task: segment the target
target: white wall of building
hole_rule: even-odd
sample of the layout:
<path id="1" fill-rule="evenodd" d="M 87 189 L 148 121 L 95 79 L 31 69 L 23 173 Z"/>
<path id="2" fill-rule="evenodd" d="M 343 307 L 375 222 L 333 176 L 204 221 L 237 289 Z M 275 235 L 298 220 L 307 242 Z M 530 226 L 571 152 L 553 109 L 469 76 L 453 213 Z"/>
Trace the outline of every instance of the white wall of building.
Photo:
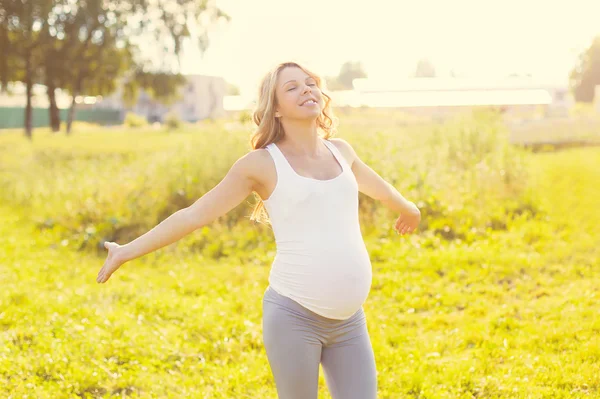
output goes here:
<path id="1" fill-rule="evenodd" d="M 224 116 L 225 112 L 223 104 L 226 91 L 226 81 L 221 77 L 198 75 L 185 75 L 187 82 L 180 87 L 180 100 L 171 105 L 166 105 L 151 98 L 147 92 L 140 90 L 137 103 L 129 110 L 144 117 L 150 122 L 161 121 L 170 110 L 177 113 L 181 119 L 190 122 L 194 122 L 212 117 L 218 118 Z M 122 100 L 122 92 L 119 88 L 114 94 L 104 98 L 95 105 L 100 108 L 120 109 L 124 112 L 128 111 Z"/>

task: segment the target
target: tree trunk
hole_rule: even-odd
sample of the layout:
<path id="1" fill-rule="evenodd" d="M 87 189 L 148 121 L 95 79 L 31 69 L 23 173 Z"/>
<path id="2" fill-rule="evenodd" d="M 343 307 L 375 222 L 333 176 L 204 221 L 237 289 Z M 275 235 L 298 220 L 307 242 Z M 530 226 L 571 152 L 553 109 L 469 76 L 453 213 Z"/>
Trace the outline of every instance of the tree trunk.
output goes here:
<path id="1" fill-rule="evenodd" d="M 0 93 L 7 93 L 8 73 L 8 56 L 3 56 L 0 60 Z M 3 55 L 11 54 L 11 49 L 7 48 L 9 44 L 6 29 L 4 26 L 0 26 L 0 50 Z"/>
<path id="2" fill-rule="evenodd" d="M 47 91 L 49 102 L 49 109 L 50 125 L 52 132 L 60 132 L 60 111 L 57 105 L 56 98 L 56 92 L 55 94 L 56 89 L 52 78 L 49 78 L 47 82 Z"/>
<path id="3" fill-rule="evenodd" d="M 32 140 L 32 94 L 33 96 L 32 90 L 33 82 L 31 66 L 31 53 L 27 53 L 25 57 L 25 72 L 26 94 L 25 124 L 25 136 L 30 140 Z"/>
<path id="4" fill-rule="evenodd" d="M 79 75 L 76 79 L 75 83 L 73 87 L 71 107 L 70 108 L 67 117 L 67 126 L 66 131 L 68 136 L 71 132 L 71 129 L 75 114 L 76 101 L 76 97 L 82 92 L 83 88 L 83 83 L 84 75 Z"/>
<path id="5" fill-rule="evenodd" d="M 70 135 L 75 112 L 76 102 L 76 98 L 77 94 L 75 91 L 72 96 L 72 100 L 71 105 L 68 112 L 66 130 L 67 135 Z"/>

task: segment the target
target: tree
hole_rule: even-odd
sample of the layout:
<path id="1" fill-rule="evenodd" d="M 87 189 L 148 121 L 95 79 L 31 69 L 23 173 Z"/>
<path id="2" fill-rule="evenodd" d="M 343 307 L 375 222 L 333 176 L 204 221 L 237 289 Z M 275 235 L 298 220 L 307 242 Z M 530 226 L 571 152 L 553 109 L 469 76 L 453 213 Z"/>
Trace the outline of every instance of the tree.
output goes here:
<path id="1" fill-rule="evenodd" d="M 325 77 L 327 84 L 328 89 L 333 90 L 349 90 L 353 89 L 353 80 L 359 78 L 366 78 L 367 75 L 360 61 L 352 62 L 354 61 L 348 61 L 341 66 L 340 71 L 337 77 Z"/>
<path id="2" fill-rule="evenodd" d="M 74 63 L 73 74 L 72 80 L 65 84 L 72 96 L 71 106 L 67 115 L 66 133 L 70 135 L 75 113 L 76 104 L 76 100 L 78 96 L 84 93 L 91 95 L 105 95 L 109 94 L 115 90 L 117 80 L 129 66 L 131 56 L 128 48 L 120 49 L 111 44 L 109 37 L 105 37 L 104 41 L 99 44 L 93 44 L 87 47 L 82 54 L 79 61 Z"/>
<path id="3" fill-rule="evenodd" d="M 156 74 L 158 81 L 170 83 L 153 90 L 157 97 L 172 97 L 183 80 L 177 71 L 181 68 L 179 57 L 184 40 L 194 40 L 202 53 L 207 49 L 209 28 L 217 21 L 231 19 L 211 2 L 204 0 L 132 0 L 128 1 L 112 0 L 0 0 L 0 48 L 2 55 L 0 62 L 0 81 L 4 90 L 8 81 L 22 80 L 27 86 L 26 135 L 31 138 L 31 99 L 33 82 L 41 79 L 47 84 L 52 124 L 56 128 L 58 111 L 54 91 L 59 87 L 69 90 L 74 97 L 69 114 L 72 121 L 77 96 L 86 93 L 103 93 L 114 88 L 114 81 L 131 69 L 130 78 L 141 79 L 139 84 L 129 85 L 132 91 L 147 84 L 149 74 Z"/>
<path id="4" fill-rule="evenodd" d="M 88 78 L 91 82 L 102 71 L 112 69 L 112 65 L 101 63 L 104 53 L 115 52 L 116 44 L 116 23 L 107 21 L 108 13 L 103 9 L 101 0 L 91 0 L 81 1 L 77 3 L 72 0 L 54 0 L 47 14 L 39 36 L 43 44 L 40 48 L 40 61 L 39 66 L 41 78 L 46 85 L 49 102 L 50 122 L 53 131 L 58 131 L 60 127 L 60 116 L 55 94 L 56 89 L 60 87 L 68 90 L 72 93 L 79 92 L 82 80 Z M 76 96 L 73 96 L 72 106 L 68 116 L 72 118 Z M 67 132 L 69 133 L 71 125 L 70 119 L 67 124 Z"/>
<path id="5" fill-rule="evenodd" d="M 348 89 L 353 89 L 353 80 L 357 78 L 366 78 L 367 76 L 361 63 L 359 62 L 352 62 L 350 61 L 343 64 L 341 68 L 338 76 L 338 80 L 340 84 L 344 87 Z"/>
<path id="6" fill-rule="evenodd" d="M 343 85 L 338 81 L 338 77 L 332 76 L 326 76 L 325 78 L 326 84 L 328 89 L 332 91 L 344 90 L 345 89 Z"/>
<path id="7" fill-rule="evenodd" d="M 32 107 L 33 85 L 38 78 L 40 58 L 40 49 L 45 45 L 44 36 L 41 32 L 45 27 L 48 14 L 54 4 L 54 0 L 3 0 L 0 4 L 0 30 L 3 50 L 8 52 L 1 55 L 4 60 L 0 61 L 3 87 L 5 87 L 9 80 L 17 79 L 23 82 L 26 88 L 25 129 L 26 138 L 32 139 Z"/>
<path id="8" fill-rule="evenodd" d="M 416 69 L 415 70 L 414 77 L 435 77 L 436 75 L 435 69 L 432 63 L 426 58 L 421 58 L 417 63 Z"/>
<path id="9" fill-rule="evenodd" d="M 237 96 L 240 95 L 240 91 L 238 87 L 235 85 L 228 82 L 226 84 L 226 91 L 227 95 L 233 96 Z"/>
<path id="10" fill-rule="evenodd" d="M 6 92 L 8 87 L 8 83 L 12 81 L 18 80 L 18 59 L 16 54 L 14 29 L 11 29 L 13 24 L 9 22 L 10 18 L 15 14 L 14 8 L 16 7 L 15 1 L 3 0 L 0 4 L 0 54 L 2 55 L 0 58 L 0 84 L 2 92 Z"/>
<path id="11" fill-rule="evenodd" d="M 42 49 L 42 62 L 40 66 L 42 70 L 43 82 L 46 86 L 49 103 L 49 115 L 51 129 L 55 132 L 60 131 L 60 113 L 56 100 L 56 90 L 60 88 L 67 89 L 74 74 L 77 74 L 76 65 L 81 63 L 82 50 L 84 51 L 90 44 L 94 35 L 96 36 L 96 44 L 104 39 L 103 32 L 107 25 L 100 22 L 105 18 L 98 3 L 91 0 L 76 5 L 67 0 L 55 1 L 54 5 L 50 11 L 42 33 L 45 43 Z M 95 17 L 97 21 L 90 21 Z"/>
<path id="12" fill-rule="evenodd" d="M 600 35 L 593 40 L 589 48 L 584 51 L 580 56 L 577 64 L 570 74 L 570 87 L 574 95 L 576 101 L 581 102 L 593 102 L 595 86 L 600 84 Z"/>

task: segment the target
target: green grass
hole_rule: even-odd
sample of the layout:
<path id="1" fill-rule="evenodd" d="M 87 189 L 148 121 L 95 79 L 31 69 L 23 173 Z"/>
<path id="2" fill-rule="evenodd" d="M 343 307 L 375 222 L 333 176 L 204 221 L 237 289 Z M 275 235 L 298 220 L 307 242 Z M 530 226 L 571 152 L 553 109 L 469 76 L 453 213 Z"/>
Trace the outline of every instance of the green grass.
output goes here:
<path id="1" fill-rule="evenodd" d="M 46 398 L 111 397 L 276 398 L 276 391 L 262 342 L 261 305 L 275 246 L 267 229 L 247 222 L 248 204 L 242 204 L 233 214 L 167 248 L 125 264 L 106 285 L 96 285 L 95 278 L 104 258 L 96 246 L 103 238 L 137 233 L 217 183 L 233 158 L 244 152 L 245 132 L 233 133 L 215 155 L 214 144 L 225 140 L 223 131 L 208 127 L 175 133 L 110 131 L 83 133 L 70 138 L 39 134 L 31 146 L 14 134 L 0 137 L 0 199 L 0 275 L 4 283 L 0 298 L 0 396 Z M 368 132 L 347 130 L 341 135 L 357 146 L 359 154 L 407 197 L 424 205 L 424 224 L 420 233 L 405 237 L 394 235 L 390 228 L 395 216 L 361 196 L 361 221 L 374 269 L 372 292 L 364 306 L 377 363 L 380 398 L 600 398 L 600 321 L 596 311 L 600 286 L 599 249 L 600 148 L 593 147 L 534 154 L 505 145 L 506 136 L 493 120 L 471 120 L 442 126 L 378 127 Z M 321 370 L 318 397 L 330 399 Z M 118 222 L 102 224 L 107 215 L 120 218 Z M 150 193 L 145 201 L 131 193 Z M 178 190 L 186 191 L 179 198 L 170 195 Z M 371 146 L 361 145 L 376 136 Z"/>

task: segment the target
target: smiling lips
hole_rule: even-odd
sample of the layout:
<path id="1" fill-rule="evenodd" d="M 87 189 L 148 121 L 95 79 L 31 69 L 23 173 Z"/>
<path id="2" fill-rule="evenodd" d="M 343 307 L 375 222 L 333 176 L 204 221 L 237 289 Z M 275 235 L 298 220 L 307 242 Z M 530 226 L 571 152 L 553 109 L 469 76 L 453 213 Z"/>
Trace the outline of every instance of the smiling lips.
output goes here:
<path id="1" fill-rule="evenodd" d="M 305 101 L 301 104 L 301 106 L 310 105 L 315 105 L 317 104 L 315 100 L 314 99 L 310 99 Z"/>

